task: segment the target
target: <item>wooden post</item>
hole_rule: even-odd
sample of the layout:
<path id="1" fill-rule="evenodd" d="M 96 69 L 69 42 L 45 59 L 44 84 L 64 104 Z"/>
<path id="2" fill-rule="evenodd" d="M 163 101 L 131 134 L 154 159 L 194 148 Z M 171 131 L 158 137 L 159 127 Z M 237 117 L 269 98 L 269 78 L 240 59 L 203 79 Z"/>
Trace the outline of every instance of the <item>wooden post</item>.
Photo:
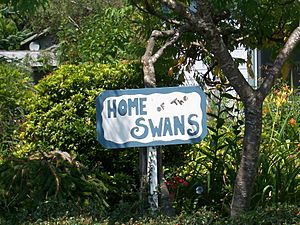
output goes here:
<path id="1" fill-rule="evenodd" d="M 147 173 L 149 181 L 149 186 L 148 201 L 150 205 L 150 207 L 152 211 L 153 212 L 157 211 L 159 206 L 158 203 L 158 173 L 157 154 L 157 148 L 153 147 L 147 147 L 147 160 L 148 164 L 147 169 Z"/>

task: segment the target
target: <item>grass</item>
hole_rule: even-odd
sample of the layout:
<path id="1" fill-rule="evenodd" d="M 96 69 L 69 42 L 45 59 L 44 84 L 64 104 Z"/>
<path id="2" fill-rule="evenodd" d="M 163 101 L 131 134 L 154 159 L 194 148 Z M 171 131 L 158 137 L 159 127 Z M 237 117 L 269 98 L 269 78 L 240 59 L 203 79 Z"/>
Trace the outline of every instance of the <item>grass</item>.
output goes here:
<path id="1" fill-rule="evenodd" d="M 33 221 L 29 219 L 24 221 L 17 221 L 13 214 L 8 218 L 0 218 L 0 224 L 7 224 L 42 225 L 85 225 L 89 224 L 98 225 L 203 225 L 210 225 L 208 224 L 217 225 L 267 225 L 300 225 L 300 207 L 295 205 L 279 205 L 263 208 L 258 208 L 232 220 L 226 217 L 220 217 L 217 212 L 214 212 L 205 208 L 200 208 L 199 210 L 189 214 L 183 213 L 172 218 L 161 215 L 152 216 L 146 215 L 142 217 L 138 217 L 135 213 L 131 218 L 124 220 L 121 214 L 118 218 L 111 218 L 109 215 L 101 217 L 97 217 L 86 214 L 85 215 L 71 216 L 66 215 L 55 218 L 49 217 L 46 220 L 40 219 Z M 130 215 L 122 215 L 127 218 Z"/>

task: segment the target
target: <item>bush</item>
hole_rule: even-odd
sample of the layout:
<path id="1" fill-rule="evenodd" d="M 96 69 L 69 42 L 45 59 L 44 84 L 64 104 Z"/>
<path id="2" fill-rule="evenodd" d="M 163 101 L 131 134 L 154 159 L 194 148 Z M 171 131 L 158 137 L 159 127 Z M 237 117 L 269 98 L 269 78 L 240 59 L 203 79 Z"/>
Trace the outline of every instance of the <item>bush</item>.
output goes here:
<path id="1" fill-rule="evenodd" d="M 138 87 L 141 83 L 138 71 L 133 64 L 124 64 L 120 63 L 115 65 L 104 65 L 100 64 L 94 65 L 87 64 L 77 65 L 64 65 L 40 81 L 35 87 L 36 92 L 34 96 L 25 101 L 30 112 L 26 117 L 26 121 L 22 124 L 22 131 L 20 135 L 23 142 L 20 144 L 20 148 L 14 154 L 20 156 L 29 155 L 38 151 L 48 152 L 57 150 L 67 152 L 74 156 L 76 160 L 89 168 L 100 180 L 110 184 L 109 205 L 113 206 L 121 199 L 127 199 L 134 195 L 135 187 L 135 182 L 137 178 L 137 167 L 138 153 L 135 149 L 127 150 L 108 150 L 103 148 L 96 139 L 96 117 L 95 98 L 105 89 L 117 89 Z"/>
<path id="2" fill-rule="evenodd" d="M 285 205 L 287 204 L 282 205 L 278 204 L 280 205 L 269 206 L 264 208 L 259 207 L 254 210 L 244 214 L 236 218 L 229 220 L 225 218 L 226 219 L 221 219 L 217 224 L 240 225 L 245 225 L 243 224 L 252 225 L 273 225 L 277 224 L 286 225 L 295 225 L 299 224 L 300 218 L 300 207 L 295 205 Z"/>
<path id="3" fill-rule="evenodd" d="M 153 225 L 199 225 L 203 224 L 208 225 L 208 224 L 215 225 L 272 225 L 278 224 L 287 225 L 298 225 L 300 217 L 300 207 L 293 205 L 278 205 L 276 206 L 271 206 L 264 208 L 258 208 L 234 219 L 229 219 L 229 218 L 220 216 L 217 212 L 204 208 L 200 208 L 192 213 L 187 213 L 183 212 L 179 215 L 172 218 L 161 215 L 152 216 L 150 215 L 145 215 L 142 217 L 134 213 L 125 211 L 120 217 L 95 218 L 91 216 L 82 214 L 75 216 L 62 216 L 58 218 L 50 218 L 46 220 L 41 219 L 23 223 L 26 224 L 33 224 L 37 225 L 48 224 L 78 224 L 82 225 L 87 224 L 95 224 L 108 225 L 113 224 L 118 225 L 122 224 L 130 225 L 134 224 Z M 6 220 L 6 224 L 10 224 Z M 131 209 L 133 207 L 127 206 Z M 124 218 L 124 213 L 126 214 Z"/>
<path id="4" fill-rule="evenodd" d="M 5 157 L 11 154 L 13 146 L 17 143 L 17 138 L 15 133 L 18 129 L 20 123 L 25 110 L 25 100 L 31 96 L 32 83 L 28 72 L 20 69 L 15 69 L 18 67 L 12 65 L 0 64 L 0 161 Z"/>
<path id="5" fill-rule="evenodd" d="M 0 167 L 0 206 L 1 210 L 0 217 L 4 218 L 8 218 L 12 215 L 16 216 L 15 220 L 20 223 L 23 219 L 38 218 L 42 219 L 64 215 L 70 210 L 69 214 L 72 215 L 76 212 L 80 212 L 93 207 L 97 207 L 97 213 L 102 214 L 107 205 L 105 194 L 107 190 L 103 182 L 96 178 L 86 169 L 71 157 L 68 153 L 59 151 L 54 151 L 47 153 L 38 153 L 26 158 L 13 158 L 5 160 Z M 17 219 L 16 215 L 21 218 Z"/>
<path id="6" fill-rule="evenodd" d="M 176 163 L 172 162 L 173 166 L 170 163 L 166 172 L 166 177 L 169 183 L 175 178 L 181 182 L 170 189 L 171 194 L 175 194 L 173 204 L 178 214 L 183 211 L 191 212 L 203 206 L 208 206 L 220 211 L 225 214 L 228 214 L 238 165 L 240 160 L 240 153 L 242 142 L 242 133 L 243 125 L 241 109 L 236 106 L 233 101 L 233 97 L 225 90 L 213 90 L 213 92 L 208 94 L 211 100 L 207 114 L 208 116 L 208 135 L 201 143 L 191 146 L 180 153 L 180 158 L 176 152 Z"/>
<path id="7" fill-rule="evenodd" d="M 264 104 L 263 117 L 263 128 L 261 148 L 261 152 L 259 160 L 259 175 L 255 187 L 252 203 L 254 206 L 258 205 L 263 206 L 278 203 L 287 203 L 294 204 L 298 202 L 300 198 L 300 150 L 300 139 L 299 134 L 300 130 L 299 123 L 300 119 L 299 112 L 299 96 L 296 95 L 293 89 L 284 84 L 281 84 L 274 88 L 273 92 L 269 95 Z"/>
<path id="8" fill-rule="evenodd" d="M 243 116 L 242 109 L 239 111 L 237 106 L 233 105 L 233 100 L 229 101 L 225 99 L 233 97 L 221 92 L 219 96 L 214 93 L 213 103 L 207 114 L 209 118 L 208 125 L 208 135 L 200 144 L 194 145 L 189 149 L 181 152 L 177 160 L 168 166 L 166 171 L 167 179 L 178 176 L 189 184 L 187 186 L 177 185 L 175 190 L 169 190 L 175 192 L 175 196 L 173 204 L 176 208 L 177 212 L 195 210 L 200 206 L 207 205 L 221 211 L 226 214 L 229 213 L 235 178 L 237 169 L 240 162 L 240 152 L 242 148 L 243 132 Z M 298 106 L 299 96 L 295 95 L 292 89 L 284 85 L 275 88 L 273 93 L 266 99 L 264 106 L 263 125 L 263 129 L 257 179 L 255 184 L 251 201 L 251 207 L 254 209 L 260 206 L 267 206 L 273 204 L 296 204 L 300 198 L 300 161 L 299 157 L 300 151 L 300 146 L 299 131 L 300 133 Z"/>
<path id="9" fill-rule="evenodd" d="M 46 151 L 58 150 L 70 152 L 76 156 L 81 162 L 88 163 L 88 161 L 95 163 L 101 158 L 106 157 L 99 154 L 98 150 L 103 150 L 96 139 L 96 119 L 95 98 L 105 89 L 112 89 L 130 87 L 137 87 L 139 84 L 139 76 L 133 69 L 133 65 L 121 64 L 115 66 L 98 64 L 96 66 L 85 64 L 80 66 L 68 65 L 63 66 L 39 82 L 35 87 L 36 92 L 34 96 L 25 100 L 30 113 L 26 116 L 26 120 L 22 126 L 23 131 L 20 135 L 23 140 L 25 145 L 21 148 L 20 153 L 34 152 L 38 150 Z"/>

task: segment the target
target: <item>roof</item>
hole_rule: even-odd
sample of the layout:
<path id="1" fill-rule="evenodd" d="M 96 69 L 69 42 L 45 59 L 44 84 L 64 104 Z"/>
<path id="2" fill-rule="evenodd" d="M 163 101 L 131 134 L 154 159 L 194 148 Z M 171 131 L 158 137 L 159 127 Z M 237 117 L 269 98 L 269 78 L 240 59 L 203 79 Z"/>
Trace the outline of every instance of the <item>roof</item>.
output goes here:
<path id="1" fill-rule="evenodd" d="M 21 46 L 31 42 L 31 41 L 35 40 L 44 35 L 48 33 L 50 29 L 51 28 L 48 28 L 44 29 L 41 33 L 35 34 L 27 38 L 20 43 Z"/>
<path id="2" fill-rule="evenodd" d="M 32 67 L 38 67 L 48 65 L 54 66 L 58 66 L 58 61 L 57 61 L 55 53 L 51 51 L 47 51 L 45 50 L 43 51 L 0 51 L 0 57 L 3 57 L 9 61 L 21 61 L 21 62 L 26 64 L 27 63 Z"/>

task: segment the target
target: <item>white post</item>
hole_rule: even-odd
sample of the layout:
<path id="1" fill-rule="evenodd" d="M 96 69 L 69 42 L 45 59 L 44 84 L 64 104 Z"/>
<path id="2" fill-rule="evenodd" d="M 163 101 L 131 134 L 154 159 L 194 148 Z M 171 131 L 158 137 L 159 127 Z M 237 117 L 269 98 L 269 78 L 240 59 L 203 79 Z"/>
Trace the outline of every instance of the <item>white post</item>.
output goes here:
<path id="1" fill-rule="evenodd" d="M 158 178 L 157 159 L 157 149 L 154 147 L 147 147 L 147 162 L 148 160 L 147 167 L 147 173 L 149 180 L 149 191 L 148 200 L 152 211 L 156 211 L 158 208 Z"/>

